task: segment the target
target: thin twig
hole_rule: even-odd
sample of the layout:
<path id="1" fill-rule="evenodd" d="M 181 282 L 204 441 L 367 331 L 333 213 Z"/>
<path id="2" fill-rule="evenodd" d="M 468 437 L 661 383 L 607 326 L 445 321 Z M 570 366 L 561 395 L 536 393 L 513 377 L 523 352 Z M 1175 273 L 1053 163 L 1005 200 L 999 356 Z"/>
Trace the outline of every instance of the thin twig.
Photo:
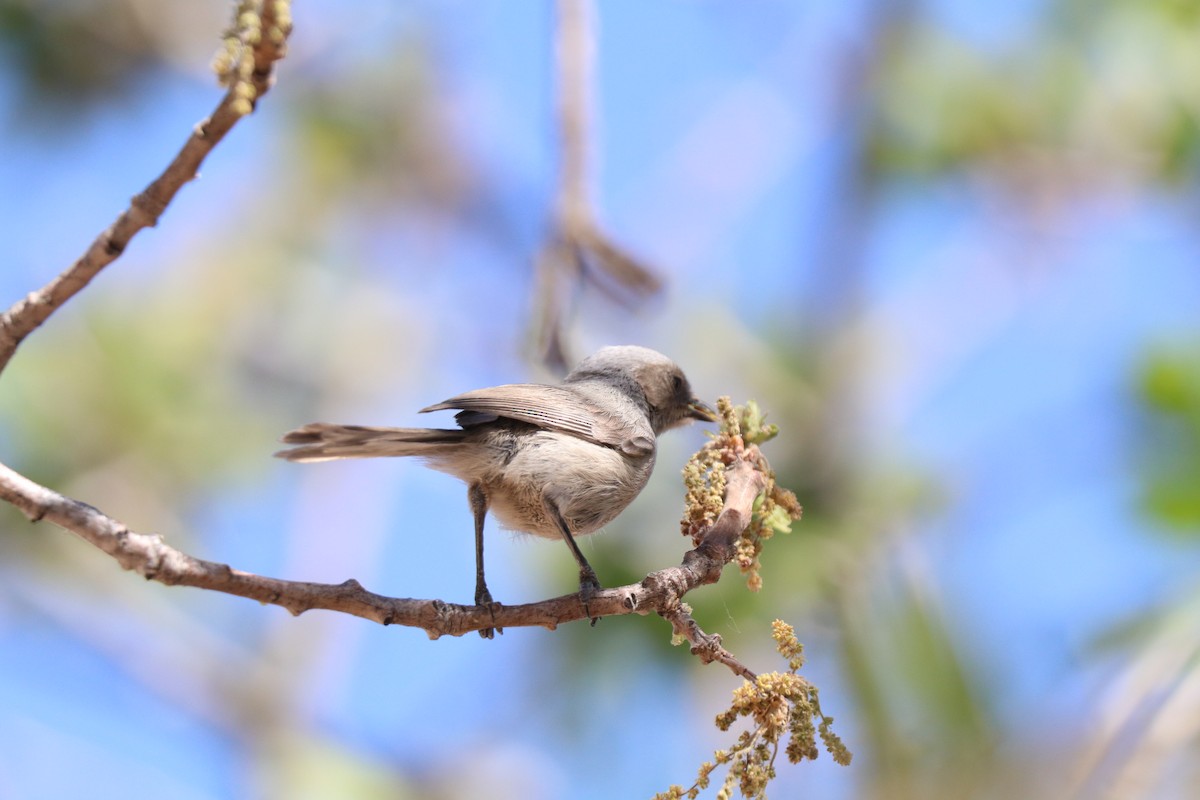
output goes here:
<path id="1" fill-rule="evenodd" d="M 718 634 L 706 634 L 682 605 L 672 610 L 659 613 L 672 625 L 673 632 L 687 640 L 691 645 L 690 652 L 700 658 L 703 663 L 717 662 L 723 664 L 736 674 L 751 682 L 756 681 L 757 675 L 742 663 L 729 651 L 722 646 L 722 637 Z"/>
<path id="2" fill-rule="evenodd" d="M 75 263 L 43 287 L 31 293 L 0 315 L 0 372 L 4 369 L 22 341 L 68 300 L 80 291 L 105 267 L 117 259 L 140 230 L 155 225 L 182 186 L 196 177 L 201 164 L 214 147 L 243 116 L 234 106 L 245 101 L 232 86 L 208 118 L 196 125 L 188 139 L 166 169 L 139 194 L 133 197 L 129 205 L 106 230 L 101 233 Z M 270 89 L 274 64 L 285 55 L 288 26 L 278 25 L 275 0 L 266 0 L 261 9 L 262 35 L 253 47 L 254 69 L 250 77 L 257 100 Z"/>

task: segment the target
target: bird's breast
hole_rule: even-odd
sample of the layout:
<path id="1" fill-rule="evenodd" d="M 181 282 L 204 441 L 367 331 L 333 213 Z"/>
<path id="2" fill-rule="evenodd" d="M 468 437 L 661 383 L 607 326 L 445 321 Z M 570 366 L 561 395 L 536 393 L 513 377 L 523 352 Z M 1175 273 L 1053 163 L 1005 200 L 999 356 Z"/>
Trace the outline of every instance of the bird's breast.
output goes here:
<path id="1" fill-rule="evenodd" d="M 565 434 L 547 431 L 529 434 L 509 456 L 501 469 L 495 470 L 483 480 L 493 515 L 506 528 L 557 539 L 562 535 L 547 510 L 547 502 L 556 506 L 576 536 L 593 533 L 612 520 L 627 507 L 646 485 L 654 466 L 654 452 L 636 457 Z"/>

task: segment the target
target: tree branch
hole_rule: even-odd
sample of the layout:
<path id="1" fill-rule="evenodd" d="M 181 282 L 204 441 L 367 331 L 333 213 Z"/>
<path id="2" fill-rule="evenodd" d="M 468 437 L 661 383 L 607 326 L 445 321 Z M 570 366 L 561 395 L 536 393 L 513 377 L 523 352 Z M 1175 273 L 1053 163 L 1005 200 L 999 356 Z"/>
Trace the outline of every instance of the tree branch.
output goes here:
<path id="1" fill-rule="evenodd" d="M 271 87 L 274 64 L 286 54 L 286 36 L 290 31 L 290 20 L 279 18 L 280 4 L 275 0 L 264 0 L 259 16 L 261 27 L 258 41 L 251 46 L 252 67 L 246 81 L 253 89 L 253 97 L 247 98 L 241 81 L 232 85 L 209 117 L 197 124 L 179 152 L 163 172 L 140 193 L 132 198 L 130 204 L 105 231 L 100 234 L 76 262 L 42 288 L 31 293 L 0 315 L 0 372 L 4 369 L 22 341 L 68 300 L 85 287 L 101 270 L 120 256 L 137 233 L 145 228 L 154 226 L 182 186 L 196 177 L 201 164 L 215 146 L 246 112 L 247 99 L 251 108 Z"/>
<path id="2" fill-rule="evenodd" d="M 744 665 L 729 651 L 722 646 L 720 634 L 705 634 L 690 614 L 681 605 L 673 610 L 659 613 L 670 623 L 675 634 L 682 637 L 691 643 L 690 653 L 699 657 L 704 664 L 715 662 L 722 663 L 736 674 L 751 682 L 756 680 L 757 674 Z"/>
<path id="3" fill-rule="evenodd" d="M 237 570 L 227 565 L 196 558 L 166 544 L 160 536 L 138 533 L 92 506 L 57 493 L 0 464 L 0 498 L 19 508 L 32 521 L 47 520 L 79 536 L 115 559 L 121 567 L 168 586 L 181 585 L 218 591 L 284 607 L 295 616 L 312 609 L 338 611 L 382 623 L 422 628 L 431 638 L 462 634 L 488 627 L 508 628 L 538 626 L 554 629 L 558 624 L 581 619 L 658 612 L 693 642 L 693 651 L 707 662 L 720 660 L 741 676 L 754 675 L 719 646 L 719 637 L 705 635 L 680 608 L 680 599 L 695 587 L 716 582 L 735 553 L 733 543 L 749 521 L 755 497 L 766 483 L 766 476 L 747 461 L 739 461 L 729 467 L 725 508 L 699 546 L 685 554 L 681 565 L 652 572 L 640 583 L 595 592 L 585 609 L 578 593 L 521 605 L 486 607 L 451 604 L 438 600 L 394 598 L 367 591 L 353 578 L 337 585 L 277 579 Z"/>

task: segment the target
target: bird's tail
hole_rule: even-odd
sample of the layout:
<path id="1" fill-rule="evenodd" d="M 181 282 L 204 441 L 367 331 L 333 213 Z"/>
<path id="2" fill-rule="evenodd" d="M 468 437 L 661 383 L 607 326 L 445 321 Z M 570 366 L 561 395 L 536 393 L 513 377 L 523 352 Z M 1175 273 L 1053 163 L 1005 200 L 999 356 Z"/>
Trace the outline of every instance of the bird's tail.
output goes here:
<path id="1" fill-rule="evenodd" d="M 462 442 L 467 433 L 463 430 L 374 427 L 311 423 L 286 433 L 281 439 L 282 443 L 299 446 L 274 453 L 276 457 L 298 462 L 311 462 L 347 458 L 408 456 L 438 456 L 439 451 Z"/>

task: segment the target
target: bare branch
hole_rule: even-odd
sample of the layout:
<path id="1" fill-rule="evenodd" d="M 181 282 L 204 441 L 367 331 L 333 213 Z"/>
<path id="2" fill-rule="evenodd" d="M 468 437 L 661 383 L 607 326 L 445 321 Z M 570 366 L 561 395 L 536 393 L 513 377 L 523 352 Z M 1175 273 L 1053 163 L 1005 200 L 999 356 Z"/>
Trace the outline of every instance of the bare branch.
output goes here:
<path id="1" fill-rule="evenodd" d="M 682 605 L 671 611 L 659 613 L 671 623 L 674 633 L 691 643 L 690 653 L 698 656 L 705 664 L 715 662 L 722 663 L 736 674 L 751 682 L 756 681 L 757 675 L 742 663 L 729 651 L 722 646 L 720 634 L 706 634 Z"/>
<path id="2" fill-rule="evenodd" d="M 208 118 L 197 124 L 179 152 L 162 173 L 131 201 L 129 205 L 106 230 L 101 233 L 73 265 L 40 289 L 31 293 L 0 315 L 0 372 L 5 367 L 22 341 L 55 311 L 88 284 L 101 270 L 120 256 L 137 233 L 145 228 L 154 226 L 183 185 L 195 178 L 201 164 L 213 148 L 243 116 L 247 99 L 254 102 L 270 89 L 274 64 L 285 55 L 290 22 L 279 20 L 277 0 L 264 0 L 260 14 L 262 34 L 252 47 L 253 69 L 247 79 L 254 90 L 254 98 L 247 98 L 233 84 Z"/>
<path id="3" fill-rule="evenodd" d="M 678 626 L 686 624 L 680 610 L 680 600 L 690 589 L 718 581 L 724 565 L 734 557 L 733 541 L 749 519 L 754 498 L 765 483 L 765 476 L 747 462 L 739 462 L 730 467 L 726 507 L 701 545 L 686 554 L 681 565 L 653 572 L 640 583 L 596 592 L 589 600 L 586 611 L 577 593 L 534 603 L 490 608 L 446 603 L 442 601 L 387 597 L 365 590 L 356 580 L 327 584 L 277 579 L 237 570 L 225 564 L 198 559 L 166 544 L 160 536 L 137 533 L 90 505 L 56 493 L 0 464 L 0 498 L 22 510 L 32 521 L 47 520 L 70 531 L 114 558 L 122 567 L 166 585 L 184 585 L 227 593 L 283 607 L 296 615 L 312 609 L 338 611 L 378 622 L 422 628 L 432 639 L 444 635 L 460 635 L 487 627 L 555 627 L 560 623 L 589 618 L 658 612 Z M 721 661 L 743 676 L 750 672 L 719 646 L 719 639 L 704 634 L 691 622 L 693 650 L 706 661 Z"/>

